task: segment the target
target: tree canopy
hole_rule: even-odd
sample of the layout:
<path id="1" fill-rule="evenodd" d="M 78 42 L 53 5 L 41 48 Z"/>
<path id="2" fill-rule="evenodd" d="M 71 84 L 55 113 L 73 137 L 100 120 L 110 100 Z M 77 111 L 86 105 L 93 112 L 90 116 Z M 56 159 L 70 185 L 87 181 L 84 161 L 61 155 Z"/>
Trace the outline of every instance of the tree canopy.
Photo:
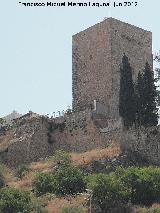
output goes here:
<path id="1" fill-rule="evenodd" d="M 137 100 L 136 98 L 137 108 L 137 122 L 139 126 L 146 126 L 144 127 L 151 126 L 156 126 L 158 123 L 158 119 L 157 96 L 157 92 L 155 84 L 154 73 L 147 61 L 145 67 L 142 73 L 139 73 L 138 76 L 136 87 L 136 94 Z"/>
<path id="2" fill-rule="evenodd" d="M 119 112 L 122 117 L 124 122 L 124 126 L 129 127 L 131 127 L 135 121 L 135 98 L 134 89 L 134 85 L 132 77 L 132 69 L 130 65 L 128 57 L 124 54 L 122 59 L 122 63 L 120 69 L 120 86 L 119 105 Z"/>

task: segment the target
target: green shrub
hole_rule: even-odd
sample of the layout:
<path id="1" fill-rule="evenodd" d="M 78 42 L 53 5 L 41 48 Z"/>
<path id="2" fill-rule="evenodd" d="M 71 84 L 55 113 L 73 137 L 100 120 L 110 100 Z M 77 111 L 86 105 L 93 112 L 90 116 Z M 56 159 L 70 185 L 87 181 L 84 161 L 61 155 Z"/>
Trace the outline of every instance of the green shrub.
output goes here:
<path id="1" fill-rule="evenodd" d="M 79 192 L 80 192 L 84 191 L 85 187 L 85 183 L 84 182 L 82 173 L 77 168 L 69 166 L 61 166 L 54 174 L 38 173 L 35 178 L 33 182 L 33 190 L 37 195 L 41 195 L 47 193 L 53 193 L 57 195 L 58 196 L 73 195 Z"/>
<path id="2" fill-rule="evenodd" d="M 93 175 L 85 178 L 87 182 L 88 188 L 92 189 L 93 193 L 93 203 L 98 207 L 104 212 L 114 207 L 122 205 L 125 203 L 130 202 L 133 204 L 144 205 L 148 205 L 148 206 L 152 204 L 160 201 L 160 168 L 156 167 L 139 168 L 137 167 L 130 167 L 126 169 L 122 168 L 118 168 L 115 172 L 109 175 L 99 174 L 101 175 Z M 160 210 L 155 209 L 153 210 L 147 210 L 150 212 L 157 212 Z"/>
<path id="3" fill-rule="evenodd" d="M 56 151 L 53 157 L 54 164 L 59 168 L 61 166 L 70 166 L 71 164 L 71 156 L 69 155 L 70 154 L 62 150 L 57 150 L 59 151 Z"/>
<path id="4" fill-rule="evenodd" d="M 29 167 L 27 165 L 23 164 L 19 166 L 18 167 L 16 171 L 16 175 L 15 173 L 16 177 L 17 177 L 21 179 L 29 170 Z"/>
<path id="5" fill-rule="evenodd" d="M 120 180 L 124 184 L 129 188 L 131 189 L 131 201 L 133 204 L 137 204 L 150 205 L 155 202 L 160 201 L 158 200 L 160 197 L 160 168 L 154 167 L 140 168 L 142 169 L 135 167 L 131 167 L 127 169 L 124 169 L 120 168 L 116 170 L 115 174 Z"/>
<path id="6" fill-rule="evenodd" d="M 17 189 L 9 188 L 2 188 L 0 191 L 0 212 L 7 213 L 30 213 L 31 211 L 31 198 L 28 192 L 21 191 Z"/>
<path id="7" fill-rule="evenodd" d="M 36 194 L 37 195 L 39 196 L 44 194 L 47 193 L 53 193 L 55 190 L 55 180 L 53 174 L 43 173 L 37 173 L 34 179 L 33 184 L 33 190 Z"/>
<path id="8" fill-rule="evenodd" d="M 56 184 L 55 190 L 55 194 L 59 196 L 68 195 L 74 195 L 78 193 L 83 192 L 85 189 L 85 183 L 84 181 L 82 172 L 78 169 L 72 166 L 65 166 L 61 167 L 56 171 L 54 175 L 55 181 L 55 186 Z"/>
<path id="9" fill-rule="evenodd" d="M 95 175 L 87 178 L 88 184 L 88 189 L 89 187 L 92 191 L 92 202 L 95 207 L 100 208 L 102 212 L 106 212 L 111 209 L 118 206 L 118 207 L 123 205 L 127 203 L 129 201 L 130 197 L 130 190 L 117 178 L 113 175 L 109 175 L 99 174 L 100 175 Z"/>
<path id="10" fill-rule="evenodd" d="M 77 207 L 64 207 L 63 209 L 62 207 L 61 213 L 85 213 L 83 210 Z"/>

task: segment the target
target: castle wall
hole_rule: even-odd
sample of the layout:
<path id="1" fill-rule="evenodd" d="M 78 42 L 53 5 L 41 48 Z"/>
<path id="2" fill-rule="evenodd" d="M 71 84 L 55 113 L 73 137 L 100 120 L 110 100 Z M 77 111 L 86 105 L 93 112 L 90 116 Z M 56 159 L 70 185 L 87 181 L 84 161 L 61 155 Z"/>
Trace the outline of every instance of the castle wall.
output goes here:
<path id="1" fill-rule="evenodd" d="M 46 157 L 53 155 L 56 150 L 62 149 L 69 152 L 83 152 L 98 148 L 104 148 L 114 143 L 118 143 L 121 125 L 116 125 L 117 121 L 109 120 L 100 116 L 96 116 L 89 110 L 69 114 L 65 114 L 65 116 L 53 119 L 45 118 L 44 117 L 24 119 L 19 120 L 18 126 L 13 128 L 10 132 L 6 132 L 7 141 L 4 141 L 4 137 L 0 136 L 0 161 L 6 164 L 11 167 L 27 163 L 33 162 Z"/>
<path id="2" fill-rule="evenodd" d="M 125 131 L 122 133 L 121 140 L 120 142 L 122 151 L 127 154 L 128 157 L 133 158 L 137 158 L 137 160 L 141 160 L 143 162 L 155 165 L 160 165 L 160 127 L 149 127 L 151 128 L 132 129 L 128 131 Z"/>
<path id="3" fill-rule="evenodd" d="M 54 129 L 52 133 L 51 134 L 51 141 L 53 141 L 54 147 L 56 149 L 63 149 L 67 151 L 76 152 L 84 152 L 99 147 L 105 147 L 106 145 L 101 139 L 100 133 L 98 129 L 95 125 L 92 119 L 92 116 L 90 111 L 82 111 L 84 112 L 79 112 L 66 116 L 65 117 L 65 124 L 64 129 L 58 128 Z"/>
<path id="4" fill-rule="evenodd" d="M 22 164 L 40 160 L 52 155 L 53 155 L 56 150 L 61 149 L 70 152 L 83 152 L 98 148 L 105 148 L 112 144 L 120 145 L 122 152 L 132 159 L 132 158 L 142 159 L 142 162 L 148 162 L 152 164 L 160 165 L 160 127 L 154 127 L 145 129 L 142 128 L 137 130 L 133 129 L 126 131 L 122 131 L 122 124 L 121 120 L 108 119 L 101 117 L 95 117 L 89 110 L 68 115 L 65 115 L 63 119 L 61 118 L 53 120 L 46 118 L 33 118 L 21 124 L 16 129 L 8 130 L 13 132 L 6 132 L 6 141 L 4 141 L 4 136 L 0 136 L 0 146 L 0 161 L 11 167 L 15 167 Z"/>
<path id="5" fill-rule="evenodd" d="M 8 138 L 8 142 L 4 145 L 0 143 L 0 161 L 6 164 L 11 167 L 14 167 L 18 165 L 32 162 L 53 155 L 56 150 L 62 149 L 69 152 L 83 152 L 97 148 L 103 148 L 113 143 L 112 138 L 115 138 L 115 135 L 108 135 L 106 139 L 99 130 L 99 126 L 95 122 L 92 116 L 92 111 L 85 111 L 79 112 L 72 114 L 67 114 L 63 117 L 58 118 L 54 119 L 50 119 L 42 117 L 37 118 L 33 118 L 26 120 L 19 121 L 18 126 L 12 130 L 12 137 Z M 102 119 L 98 122 L 102 123 Z M 10 133 L 6 132 L 6 136 Z M 106 120 L 104 124 L 108 125 L 107 124 Z"/>
<path id="6" fill-rule="evenodd" d="M 117 20 L 112 18 L 108 18 L 102 22 L 95 25 L 73 36 L 73 54 L 72 58 L 73 62 L 73 83 L 72 87 L 73 97 L 73 110 L 76 111 L 85 110 L 83 109 L 89 108 L 93 105 L 93 101 L 96 100 L 100 103 L 105 105 L 108 111 L 108 117 L 116 119 L 119 119 L 119 95 L 120 73 L 120 66 L 124 52 L 130 60 L 131 67 L 133 68 L 133 79 L 136 80 L 139 71 L 141 71 L 144 67 L 147 60 L 152 67 L 152 33 L 134 26 Z"/>

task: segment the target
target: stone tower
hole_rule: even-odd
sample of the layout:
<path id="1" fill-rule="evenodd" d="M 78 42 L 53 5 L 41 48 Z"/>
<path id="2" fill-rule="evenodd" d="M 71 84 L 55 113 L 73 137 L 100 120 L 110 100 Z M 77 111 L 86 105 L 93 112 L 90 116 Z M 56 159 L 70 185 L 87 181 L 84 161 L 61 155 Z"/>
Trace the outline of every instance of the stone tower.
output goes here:
<path id="1" fill-rule="evenodd" d="M 92 107 L 95 100 L 106 108 L 109 118 L 115 119 L 119 118 L 119 97 L 120 75 L 120 66 L 124 52 L 129 59 L 133 72 L 133 79 L 135 82 L 139 71 L 143 70 L 146 62 L 148 62 L 152 68 L 152 33 L 132 25 L 120 21 L 113 18 L 109 18 L 73 36 L 72 41 L 72 64 L 73 68 L 72 79 L 73 83 L 72 87 L 73 103 L 73 111 L 81 111 Z"/>

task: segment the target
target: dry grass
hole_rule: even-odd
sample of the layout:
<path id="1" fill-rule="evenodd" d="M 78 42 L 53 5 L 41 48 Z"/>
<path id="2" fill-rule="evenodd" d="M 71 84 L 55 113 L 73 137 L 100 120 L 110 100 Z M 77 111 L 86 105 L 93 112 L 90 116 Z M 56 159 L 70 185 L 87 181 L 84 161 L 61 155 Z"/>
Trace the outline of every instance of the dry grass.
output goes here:
<path id="1" fill-rule="evenodd" d="M 13 171 L 4 165 L 2 165 L 4 164 L 0 165 L 0 169 L 4 177 L 5 184 L 8 185 L 12 182 L 14 182 L 16 179 L 14 175 Z"/>
<path id="2" fill-rule="evenodd" d="M 74 198 L 73 197 L 69 199 L 65 198 L 56 198 L 48 203 L 47 207 L 46 208 L 47 212 L 50 213 L 60 213 L 60 210 L 64 207 L 77 207 L 81 208 L 87 212 L 87 210 L 85 206 L 86 206 L 86 202 L 83 196 L 81 195 L 82 196 L 78 196 Z"/>
<path id="3" fill-rule="evenodd" d="M 52 168 L 53 170 L 53 161 L 49 160 L 47 161 L 42 161 L 31 163 L 29 166 L 29 171 L 20 179 L 16 178 L 12 172 L 12 171 L 6 168 L 5 169 L 5 181 L 7 185 L 11 187 L 18 188 L 26 190 L 31 190 L 32 188 L 32 181 L 34 177 L 35 173 L 40 172 L 47 172 L 51 171 Z M 71 155 L 72 161 L 75 166 L 87 165 L 91 163 L 91 161 L 96 160 L 100 160 L 108 158 L 113 158 L 119 155 L 120 154 L 120 150 L 118 146 L 112 146 L 107 148 L 101 149 L 97 149 L 93 150 L 83 153 L 71 153 Z M 61 205 L 61 199 L 59 199 L 59 205 Z M 54 205 L 55 200 L 54 202 L 50 204 L 50 206 Z M 64 203 L 68 203 L 67 199 Z"/>
<path id="4" fill-rule="evenodd" d="M 136 209 L 136 213 L 146 213 L 146 211 L 149 212 L 147 211 L 151 212 L 149 211 L 159 210 L 160 213 L 160 204 L 156 204 L 158 203 L 154 204 L 153 203 L 152 207 L 148 208 L 141 208 L 141 207 Z"/>
<path id="5" fill-rule="evenodd" d="M 34 174 L 35 173 L 30 172 L 26 174 L 22 179 L 18 179 L 15 181 L 10 182 L 7 184 L 11 187 L 17 188 L 20 189 L 27 190 L 27 191 L 32 189 L 32 182 Z"/>
<path id="6" fill-rule="evenodd" d="M 39 161 L 41 162 L 31 163 L 29 167 L 29 171 L 20 179 L 13 180 L 13 179 L 7 184 L 10 186 L 16 188 L 18 188 L 26 190 L 31 190 L 32 188 L 32 182 L 36 173 L 39 172 L 46 172 L 50 171 L 50 164 L 44 161 L 45 162 Z"/>
<path id="7" fill-rule="evenodd" d="M 118 146 L 112 146 L 107 148 L 101 149 L 97 149 L 82 153 L 71 153 L 71 157 L 74 165 L 76 166 L 87 165 L 93 161 L 94 160 L 100 160 L 108 158 L 113 158 L 119 155 L 120 154 L 120 150 Z M 49 160 L 50 161 L 43 161 L 31 163 L 29 167 L 30 171 L 20 180 L 15 181 L 12 177 L 11 180 L 8 184 L 8 185 L 16 188 L 31 189 L 32 187 L 32 181 L 35 173 L 38 172 L 48 172 L 52 169 L 53 165 L 53 161 Z"/>
<path id="8" fill-rule="evenodd" d="M 34 175 L 38 172 L 48 172 L 50 169 L 50 164 L 48 162 L 44 161 L 39 161 L 41 162 L 35 162 L 30 164 L 29 168 L 29 172 L 26 173 L 22 178 L 23 179 L 17 179 L 17 181 L 13 181 L 9 183 L 9 187 L 10 186 L 17 188 L 23 188 L 25 190 L 31 190 L 32 188 L 32 181 L 34 177 Z"/>
<path id="9" fill-rule="evenodd" d="M 46 172 L 50 170 L 51 164 L 50 162 L 46 161 L 39 161 L 41 162 L 37 162 L 31 163 L 31 164 L 29 168 L 30 168 L 32 172 L 45 172 L 46 170 Z"/>
<path id="10" fill-rule="evenodd" d="M 87 165 L 93 161 L 94 160 L 102 160 L 108 158 L 113 158 L 119 155 L 121 151 L 120 152 L 120 148 L 117 146 L 110 146 L 112 147 L 108 147 L 103 149 L 97 149 L 89 151 L 82 153 L 73 153 L 71 154 L 72 158 L 73 164 L 77 166 L 83 165 Z"/>

